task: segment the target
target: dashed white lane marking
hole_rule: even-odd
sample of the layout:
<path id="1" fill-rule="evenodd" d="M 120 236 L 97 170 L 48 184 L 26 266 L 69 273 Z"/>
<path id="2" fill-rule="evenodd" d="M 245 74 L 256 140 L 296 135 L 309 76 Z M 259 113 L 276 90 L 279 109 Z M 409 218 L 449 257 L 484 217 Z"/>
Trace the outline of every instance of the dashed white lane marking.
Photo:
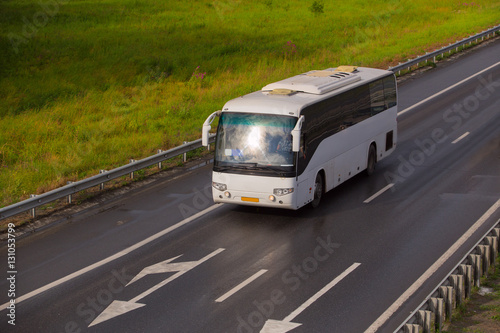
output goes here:
<path id="1" fill-rule="evenodd" d="M 264 269 L 262 269 L 232 289 L 225 294 L 218 298 L 215 302 L 222 302 L 239 291 L 252 282 L 262 275 L 268 271 Z"/>
<path id="2" fill-rule="evenodd" d="M 393 183 L 391 183 L 386 186 L 370 197 L 363 202 L 364 203 L 368 203 L 372 201 L 379 196 L 391 188 L 396 184 Z"/>
<path id="3" fill-rule="evenodd" d="M 453 141 L 452 144 L 455 144 L 466 137 L 471 133 L 469 132 L 468 132 L 464 133 L 464 134 Z"/>

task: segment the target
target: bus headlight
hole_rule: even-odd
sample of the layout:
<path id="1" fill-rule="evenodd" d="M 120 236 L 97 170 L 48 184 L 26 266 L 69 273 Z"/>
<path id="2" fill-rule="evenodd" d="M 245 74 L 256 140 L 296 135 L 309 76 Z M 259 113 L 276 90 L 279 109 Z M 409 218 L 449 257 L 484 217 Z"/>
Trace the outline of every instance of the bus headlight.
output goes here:
<path id="1" fill-rule="evenodd" d="M 279 196 L 283 196 L 294 192 L 294 188 L 278 188 L 273 190 L 274 195 Z"/>
<path id="2" fill-rule="evenodd" d="M 216 189 L 220 191 L 224 191 L 227 190 L 227 185 L 222 183 L 212 182 L 212 186 Z"/>

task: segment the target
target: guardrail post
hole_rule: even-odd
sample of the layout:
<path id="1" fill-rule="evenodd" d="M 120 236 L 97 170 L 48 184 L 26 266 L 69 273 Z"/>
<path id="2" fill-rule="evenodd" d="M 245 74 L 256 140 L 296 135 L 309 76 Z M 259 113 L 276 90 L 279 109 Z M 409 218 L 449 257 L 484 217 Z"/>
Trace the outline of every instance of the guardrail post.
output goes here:
<path id="1" fill-rule="evenodd" d="M 186 163 L 187 161 L 187 153 L 184 153 L 183 156 L 183 162 Z M 185 141 L 184 140 L 183 144 L 187 144 L 189 142 Z"/>
<path id="2" fill-rule="evenodd" d="M 483 268 L 483 273 L 485 276 L 489 276 L 488 275 L 490 264 L 490 246 L 486 245 L 478 245 L 478 247 L 481 257 L 483 261 L 483 265 L 482 270 Z"/>
<path id="3" fill-rule="evenodd" d="M 31 211 L 31 215 L 33 219 L 36 218 L 36 208 L 32 208 Z M 32 194 L 31 193 L 30 198 L 34 198 L 38 195 L 34 194 Z"/>
<path id="4" fill-rule="evenodd" d="M 418 313 L 418 317 L 419 325 L 423 327 L 423 332 L 426 333 L 431 333 L 431 327 L 434 327 L 431 318 L 431 311 L 419 310 Z"/>
<path id="5" fill-rule="evenodd" d="M 429 299 L 429 307 L 434 314 L 434 318 L 435 326 L 436 330 L 441 331 L 442 329 L 445 318 L 445 311 L 444 302 L 443 298 L 434 297 Z"/>
<path id="6" fill-rule="evenodd" d="M 462 275 L 458 275 L 452 274 L 454 275 L 450 275 L 449 280 L 455 290 L 456 298 L 457 305 L 463 304 L 462 303 L 464 299 L 464 276 Z"/>
<path id="7" fill-rule="evenodd" d="M 72 203 L 72 194 L 69 194 L 67 197 L 67 203 L 70 204 Z M 72 184 L 73 183 L 72 181 L 68 181 L 67 184 L 68 185 Z"/>
<path id="8" fill-rule="evenodd" d="M 470 265 L 463 264 L 459 266 L 459 272 L 464 276 L 465 294 L 465 298 L 469 298 L 471 296 L 473 280 L 472 270 L 472 266 Z"/>
<path id="9" fill-rule="evenodd" d="M 100 185 L 100 189 L 101 191 L 104 190 L 104 183 L 101 183 Z M 101 170 L 100 169 L 99 174 L 102 174 L 108 171 L 105 170 Z"/>
<path id="10" fill-rule="evenodd" d="M 420 333 L 422 332 L 421 327 L 417 324 L 405 324 L 404 328 L 404 332 L 407 333 Z"/>
<path id="11" fill-rule="evenodd" d="M 445 303 L 445 308 L 446 318 L 451 319 L 455 304 L 454 300 L 455 300 L 453 287 L 449 286 L 441 286 L 439 289 L 440 296 L 444 299 Z"/>
<path id="12" fill-rule="evenodd" d="M 497 227 L 493 229 L 492 232 L 495 238 L 496 237 L 498 239 L 500 239 L 500 227 Z"/>
<path id="13" fill-rule="evenodd" d="M 161 170 L 162 168 L 162 161 L 158 162 L 158 169 Z M 157 154 L 161 154 L 163 151 L 162 149 L 158 149 Z"/>
<path id="14" fill-rule="evenodd" d="M 496 237 L 492 236 L 487 236 L 486 239 L 487 244 L 490 246 L 491 254 L 490 258 L 491 260 L 491 264 L 493 264 L 494 265 L 496 261 L 498 252 L 498 240 Z"/>
<path id="15" fill-rule="evenodd" d="M 482 275 L 482 273 L 481 256 L 477 254 L 470 254 L 469 256 L 469 260 L 471 261 L 473 268 L 474 272 L 473 273 L 474 282 L 474 286 L 479 287 L 480 287 L 480 279 Z"/>
<path id="16" fill-rule="evenodd" d="M 492 232 L 491 232 L 494 238 L 495 240 L 496 238 L 496 242 L 495 259 L 494 257 L 495 263 L 498 256 L 500 243 L 500 228 L 497 227 L 493 229 Z"/>
<path id="17" fill-rule="evenodd" d="M 130 177 L 133 181 L 134 177 L 134 172 L 133 170 L 130 174 Z M 134 159 L 130 159 L 129 163 L 134 163 L 137 161 Z"/>

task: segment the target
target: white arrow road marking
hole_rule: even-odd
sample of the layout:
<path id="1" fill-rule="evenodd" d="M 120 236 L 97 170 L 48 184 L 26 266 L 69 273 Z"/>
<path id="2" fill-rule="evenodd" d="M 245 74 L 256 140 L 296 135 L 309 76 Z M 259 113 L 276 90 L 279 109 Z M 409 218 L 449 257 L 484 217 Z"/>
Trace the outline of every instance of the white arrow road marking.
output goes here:
<path id="1" fill-rule="evenodd" d="M 295 323 L 290 322 L 307 308 L 342 280 L 359 266 L 362 264 L 358 263 L 354 263 L 340 275 L 333 280 L 314 295 L 305 302 L 289 315 L 282 321 L 272 320 L 267 320 L 264 326 L 260 332 L 263 333 L 284 333 L 289 331 L 303 324 Z"/>
<path id="2" fill-rule="evenodd" d="M 185 271 L 191 269 L 194 262 L 187 262 L 170 264 L 171 261 L 178 259 L 181 255 L 167 260 L 145 268 L 129 282 L 126 286 L 130 285 L 143 277 L 150 274 Z"/>
<path id="3" fill-rule="evenodd" d="M 178 223 L 163 230 L 121 251 L 98 262 L 90 265 L 73 273 L 26 294 L 16 298 L 16 305 L 23 301 L 31 298 L 53 288 L 82 275 L 95 269 L 101 267 L 138 249 L 146 245 L 159 238 L 164 236 L 177 229 L 187 224 L 192 222 L 206 214 L 224 205 L 225 204 L 216 204 L 179 222 Z M 0 306 L 0 311 L 6 310 L 10 303 L 8 302 Z"/>
<path id="4" fill-rule="evenodd" d="M 141 307 L 145 306 L 145 304 L 141 304 L 137 302 L 172 281 L 176 279 L 190 270 L 225 250 L 226 249 L 220 248 L 203 258 L 197 261 L 177 263 L 169 263 L 172 261 L 180 257 L 180 256 L 175 257 L 154 265 L 144 268 L 128 285 L 149 274 L 152 274 L 168 272 L 178 272 L 147 290 L 129 301 L 114 301 L 88 326 L 90 327 L 118 316 Z"/>
<path id="5" fill-rule="evenodd" d="M 288 332 L 302 325 L 303 324 L 283 321 L 281 321 L 269 319 L 270 320 L 267 320 L 264 326 L 260 332 L 276 333 L 281 332 Z"/>
<path id="6" fill-rule="evenodd" d="M 147 304 L 136 303 L 124 301 L 113 301 L 105 310 L 105 311 L 98 316 L 89 326 L 89 327 L 108 320 L 120 315 L 124 314 L 135 309 L 145 306 Z"/>

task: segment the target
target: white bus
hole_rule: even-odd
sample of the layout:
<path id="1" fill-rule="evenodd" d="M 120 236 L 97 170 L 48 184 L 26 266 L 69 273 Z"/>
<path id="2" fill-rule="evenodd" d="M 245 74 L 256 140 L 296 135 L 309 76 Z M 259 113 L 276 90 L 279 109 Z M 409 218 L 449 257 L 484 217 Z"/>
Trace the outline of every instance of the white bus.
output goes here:
<path id="1" fill-rule="evenodd" d="M 216 137 L 212 184 L 213 199 L 217 203 L 227 203 L 284 208 L 296 210 L 307 204 L 317 208 L 324 194 L 364 170 L 369 175 L 373 173 L 376 163 L 394 151 L 397 137 L 397 92 L 395 76 L 391 71 L 359 67 L 341 66 L 318 71 L 312 71 L 267 85 L 260 90 L 231 100 L 225 104 L 222 110 L 212 113 L 203 124 L 202 143 L 207 146 L 212 121 L 219 115 Z"/>

